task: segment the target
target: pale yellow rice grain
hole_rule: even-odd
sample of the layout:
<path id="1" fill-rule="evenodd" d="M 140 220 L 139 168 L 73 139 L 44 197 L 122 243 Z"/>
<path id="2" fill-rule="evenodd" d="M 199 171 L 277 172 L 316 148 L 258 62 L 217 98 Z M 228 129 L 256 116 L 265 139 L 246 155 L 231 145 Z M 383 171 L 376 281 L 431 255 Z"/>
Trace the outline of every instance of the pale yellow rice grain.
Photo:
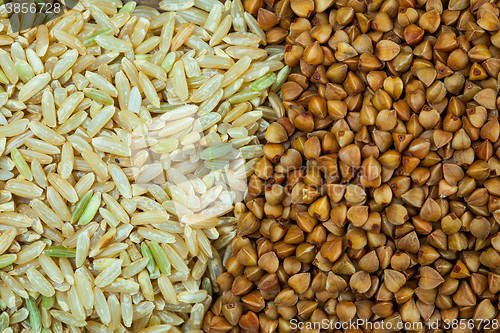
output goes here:
<path id="1" fill-rule="evenodd" d="M 128 223 L 130 222 L 130 218 L 123 208 L 113 197 L 106 193 L 103 193 L 103 200 L 106 204 L 108 208 L 118 219 L 124 223 Z"/>
<path id="2" fill-rule="evenodd" d="M 73 285 L 75 284 L 74 275 L 74 271 L 72 267 L 71 262 L 66 258 L 59 258 L 59 266 L 64 277 L 67 283 L 71 284 L 69 285 Z"/>
<path id="3" fill-rule="evenodd" d="M 121 307 L 121 314 L 123 322 L 126 327 L 130 327 L 132 323 L 133 315 L 133 308 L 132 301 L 131 297 L 129 293 L 121 293 L 120 295 Z"/>
<path id="4" fill-rule="evenodd" d="M 156 107 L 160 107 L 160 98 L 159 98 L 155 88 L 151 82 L 147 77 L 146 75 L 141 72 L 139 72 L 139 77 L 138 75 L 139 83 L 141 88 L 144 92 L 150 103 Z"/>
<path id="5" fill-rule="evenodd" d="M 84 159 L 96 174 L 99 180 L 103 181 L 109 179 L 108 169 L 106 163 L 104 163 L 99 155 L 94 152 L 90 150 L 85 150 L 81 152 L 81 154 Z"/>
<path id="6" fill-rule="evenodd" d="M 55 291 L 51 283 L 37 270 L 33 268 L 32 268 L 27 271 L 27 276 L 30 282 L 35 288 L 38 292 L 47 297 L 52 297 L 55 293 Z"/>
<path id="7" fill-rule="evenodd" d="M 74 188 L 67 180 L 62 178 L 59 174 L 51 173 L 49 174 L 48 174 L 47 178 L 49 182 L 58 192 L 61 196 L 72 203 L 76 203 L 78 201 L 78 197 L 76 192 Z"/>
<path id="8" fill-rule="evenodd" d="M 112 295 L 108 297 L 108 305 L 110 310 L 110 314 L 111 320 L 109 325 L 108 326 L 113 332 L 116 328 L 117 329 L 120 324 L 121 314 L 120 303 L 118 299 L 115 295 Z"/>
<path id="9" fill-rule="evenodd" d="M 94 296 L 95 300 L 96 312 L 99 317 L 104 324 L 107 325 L 110 323 L 111 319 L 110 311 L 105 297 L 101 289 L 95 286 L 94 291 Z"/>
<path id="10" fill-rule="evenodd" d="M 54 262 L 52 258 L 47 256 L 43 254 L 42 253 L 39 257 L 39 261 L 41 266 L 44 270 L 44 271 L 50 279 L 54 282 L 59 284 L 63 283 L 64 279 L 64 277 L 60 269 L 56 263 Z"/>
<path id="11" fill-rule="evenodd" d="M 0 126 L 0 136 L 5 137 L 13 137 L 23 133 L 26 131 L 29 121 L 28 119 L 19 119 L 21 120 L 14 121 L 8 124 L 9 125 Z"/>
<path id="12" fill-rule="evenodd" d="M 17 258 L 15 262 L 16 264 L 20 265 L 25 264 L 40 256 L 40 255 L 46 246 L 46 243 L 45 243 L 41 241 L 36 241 L 31 244 L 18 253 L 17 254 Z"/>
<path id="13" fill-rule="evenodd" d="M 87 257 L 89 251 L 90 245 L 90 240 L 87 235 L 83 233 L 79 235 L 77 242 L 76 253 L 76 257 L 75 261 L 76 267 L 81 267 L 84 263 Z"/>
<path id="14" fill-rule="evenodd" d="M 78 320 L 84 320 L 86 316 L 85 311 L 82 304 L 77 292 L 75 286 L 72 286 L 70 290 L 68 292 L 68 298 L 71 314 Z"/>
<path id="15" fill-rule="evenodd" d="M 43 57 L 45 54 L 49 46 L 49 39 L 47 26 L 43 25 L 41 25 L 37 28 L 36 43 L 36 52 L 38 56 Z"/>
<path id="16" fill-rule="evenodd" d="M 28 294 L 22 284 L 13 277 L 3 271 L 0 271 L 0 277 L 5 284 L 9 288 L 15 293 L 23 298 L 29 298 Z"/>
<path id="17" fill-rule="evenodd" d="M 64 137 L 44 124 L 37 121 L 29 121 L 29 127 L 34 135 L 45 141 L 57 146 L 63 144 L 66 140 Z"/>
<path id="18" fill-rule="evenodd" d="M 170 216 L 166 212 L 152 210 L 152 211 L 137 213 L 133 214 L 130 223 L 133 225 L 141 225 L 152 224 L 167 223 Z"/>
<path id="19" fill-rule="evenodd" d="M 71 217 L 71 213 L 67 206 L 65 201 L 60 195 L 53 187 L 49 186 L 47 189 L 47 199 L 53 211 L 58 215 L 61 220 L 66 222 L 70 221 Z"/>
<path id="20" fill-rule="evenodd" d="M 76 270 L 74 275 L 75 281 L 76 290 L 83 306 L 87 311 L 91 311 L 93 309 L 95 301 L 94 295 L 90 291 L 93 287 L 93 280 L 92 282 L 93 276 L 89 272 L 89 271 L 83 268 L 80 268 Z"/>
<path id="21" fill-rule="evenodd" d="M 186 100 L 189 96 L 188 88 L 185 74 L 183 62 L 181 61 L 177 61 L 174 65 L 172 69 L 172 77 L 174 86 L 174 90 L 178 97 L 182 99 L 182 100 Z"/>
<path id="22" fill-rule="evenodd" d="M 132 190 L 129 182 L 125 174 L 121 168 L 115 164 L 112 164 L 108 165 L 108 170 L 118 190 L 122 196 L 128 199 L 132 198 Z"/>
<path id="23" fill-rule="evenodd" d="M 162 294 L 166 301 L 173 304 L 178 304 L 177 295 L 173 286 L 168 277 L 162 274 L 159 278 L 158 281 L 158 285 Z"/>
<path id="24" fill-rule="evenodd" d="M 67 312 L 62 311 L 58 310 L 51 310 L 50 312 L 53 317 L 58 320 L 68 325 L 69 325 L 77 327 L 82 327 L 86 326 L 86 322 L 84 320 L 80 320 L 76 319 L 73 315 Z"/>
<path id="25" fill-rule="evenodd" d="M 9 228 L 0 235 L 0 255 L 4 253 L 10 246 L 15 238 L 17 233 L 15 228 Z"/>

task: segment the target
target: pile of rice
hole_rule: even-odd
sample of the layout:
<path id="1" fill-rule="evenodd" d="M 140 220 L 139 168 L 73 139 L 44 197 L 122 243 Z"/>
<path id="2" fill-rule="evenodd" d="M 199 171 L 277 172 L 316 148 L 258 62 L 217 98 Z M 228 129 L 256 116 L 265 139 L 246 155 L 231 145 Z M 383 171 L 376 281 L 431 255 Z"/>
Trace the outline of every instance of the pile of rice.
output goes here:
<path id="1" fill-rule="evenodd" d="M 165 0 L 159 5 L 165 12 L 115 0 L 85 0 L 60 18 L 19 33 L 13 33 L 3 4 L 0 8 L 0 308 L 0 332 L 85 332 L 145 332 L 200 332 L 203 317 L 211 305 L 213 292 L 217 292 L 216 277 L 222 273 L 224 262 L 231 254 L 228 246 L 236 233 L 236 219 L 247 210 L 241 201 L 246 193 L 246 178 L 252 174 L 253 166 L 264 153 L 260 142 L 269 124 L 285 114 L 277 93 L 287 78 L 290 69 L 283 64 L 284 47 L 266 44 L 266 37 L 254 18 L 244 11 L 240 0 L 221 2 L 214 0 Z M 9 21 L 41 20 L 28 14 L 21 18 L 11 17 Z"/>

